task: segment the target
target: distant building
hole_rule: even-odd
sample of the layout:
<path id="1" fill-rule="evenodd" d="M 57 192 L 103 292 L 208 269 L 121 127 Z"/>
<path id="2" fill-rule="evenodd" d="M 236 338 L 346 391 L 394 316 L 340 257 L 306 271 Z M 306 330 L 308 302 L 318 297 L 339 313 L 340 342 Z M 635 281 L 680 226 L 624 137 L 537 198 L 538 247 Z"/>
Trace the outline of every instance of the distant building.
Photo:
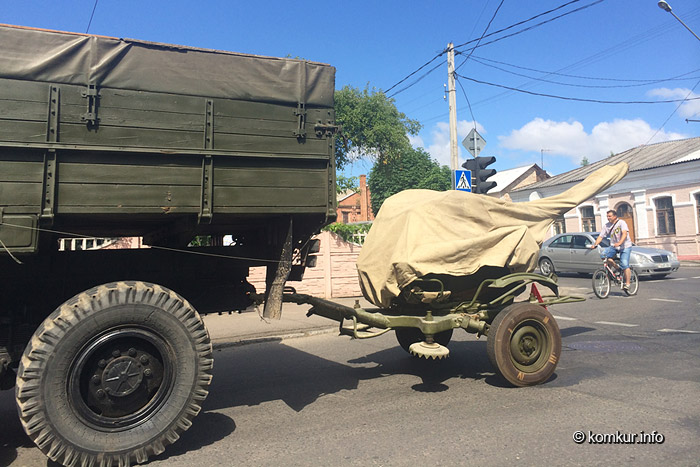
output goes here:
<path id="1" fill-rule="evenodd" d="M 518 188 L 510 192 L 511 201 L 519 202 L 543 198 L 559 194 L 582 180 L 592 172 L 604 165 L 628 162 L 630 169 L 628 175 L 612 187 L 568 212 L 554 223 L 549 236 L 560 232 L 600 231 L 606 222 L 606 212 L 610 209 L 616 209 L 620 218 L 625 219 L 630 228 L 632 238 L 638 245 L 662 248 L 672 251 L 681 259 L 700 259 L 700 137 L 647 145 L 631 149 L 602 160 L 524 187 Z"/>
<path id="2" fill-rule="evenodd" d="M 548 179 L 550 175 L 536 164 L 533 164 L 506 170 L 499 171 L 487 180 L 496 182 L 496 186 L 488 191 L 487 195 L 510 200 L 509 192 L 516 189 L 538 182 Z"/>
<path id="3" fill-rule="evenodd" d="M 371 207 L 370 192 L 366 182 L 366 175 L 360 175 L 359 179 L 360 183 L 359 192 L 350 191 L 340 195 L 338 199 L 337 217 L 337 221 L 345 224 L 361 222 L 374 221 L 374 216 Z"/>

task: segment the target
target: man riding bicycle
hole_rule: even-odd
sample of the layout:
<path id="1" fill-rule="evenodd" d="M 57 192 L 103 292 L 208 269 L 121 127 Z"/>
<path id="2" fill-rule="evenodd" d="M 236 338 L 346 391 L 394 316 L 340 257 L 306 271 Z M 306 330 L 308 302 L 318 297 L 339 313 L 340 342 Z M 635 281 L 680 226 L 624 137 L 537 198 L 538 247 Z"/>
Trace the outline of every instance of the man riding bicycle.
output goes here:
<path id="1" fill-rule="evenodd" d="M 630 238 L 628 226 L 624 220 L 618 218 L 615 210 L 609 210 L 607 213 L 608 224 L 607 222 L 603 230 L 591 247 L 592 250 L 597 247 L 605 237 L 610 236 L 611 245 L 604 250 L 601 256 L 606 259 L 612 269 L 617 270 L 618 268 L 613 258 L 619 251 L 620 259 L 620 267 L 623 271 L 624 282 L 623 289 L 628 290 L 629 288 L 631 275 L 629 261 L 631 252 L 632 242 Z"/>

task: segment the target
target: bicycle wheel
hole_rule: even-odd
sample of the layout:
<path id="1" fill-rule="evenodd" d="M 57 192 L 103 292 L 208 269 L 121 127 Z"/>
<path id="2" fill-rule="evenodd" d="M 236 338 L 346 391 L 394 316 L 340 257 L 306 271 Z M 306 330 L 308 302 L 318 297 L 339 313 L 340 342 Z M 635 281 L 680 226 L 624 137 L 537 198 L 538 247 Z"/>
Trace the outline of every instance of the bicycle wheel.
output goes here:
<path id="1" fill-rule="evenodd" d="M 604 269 L 599 269 L 593 274 L 592 283 L 594 293 L 598 298 L 603 299 L 607 298 L 610 292 L 610 279 L 607 273 Z"/>
<path id="2" fill-rule="evenodd" d="M 636 295 L 636 294 L 638 290 L 639 282 L 637 273 L 633 270 L 631 268 L 631 271 L 630 284 L 628 289 L 625 289 L 626 294 L 629 296 Z"/>

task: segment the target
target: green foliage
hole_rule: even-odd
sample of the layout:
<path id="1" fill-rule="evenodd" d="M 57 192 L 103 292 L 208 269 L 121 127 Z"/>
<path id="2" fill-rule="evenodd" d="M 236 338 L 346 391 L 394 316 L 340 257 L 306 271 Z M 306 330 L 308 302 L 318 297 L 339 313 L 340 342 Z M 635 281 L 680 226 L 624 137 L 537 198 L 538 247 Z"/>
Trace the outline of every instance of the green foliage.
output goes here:
<path id="1" fill-rule="evenodd" d="M 439 191 L 445 191 L 451 189 L 451 172 L 448 166 L 441 166 L 435 161 L 431 159 L 429 154 L 423 148 L 411 149 L 399 157 L 382 163 L 377 161 L 369 174 L 369 184 L 373 211 L 376 215 L 385 199 L 394 194 L 407 189 L 429 189 Z"/>
<path id="2" fill-rule="evenodd" d="M 415 135 L 421 130 L 421 125 L 397 110 L 393 99 L 387 98 L 384 92 L 366 88 L 362 91 L 348 85 L 335 92 L 336 123 L 342 127 L 336 138 L 336 168 L 341 169 L 348 163 L 358 158 L 367 157 L 378 163 L 389 162 L 411 149 L 407 134 Z"/>
<path id="3" fill-rule="evenodd" d="M 587 157 L 584 156 L 581 161 L 580 164 L 583 168 L 584 167 L 590 164 L 590 163 Z"/>
<path id="4" fill-rule="evenodd" d="M 369 231 L 371 224 L 345 224 L 337 222 L 326 226 L 321 230 L 332 232 L 336 234 L 346 241 L 353 242 L 353 235 L 357 233 L 365 233 Z"/>
<path id="5" fill-rule="evenodd" d="M 341 194 L 351 190 L 355 192 L 359 192 L 358 177 L 346 177 L 340 174 L 336 175 L 336 190 L 337 194 Z"/>

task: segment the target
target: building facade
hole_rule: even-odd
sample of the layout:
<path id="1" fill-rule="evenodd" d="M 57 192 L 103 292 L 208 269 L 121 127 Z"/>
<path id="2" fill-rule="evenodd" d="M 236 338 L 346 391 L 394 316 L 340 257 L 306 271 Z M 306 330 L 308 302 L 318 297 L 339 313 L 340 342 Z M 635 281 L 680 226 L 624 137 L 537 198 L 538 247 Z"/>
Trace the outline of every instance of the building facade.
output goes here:
<path id="1" fill-rule="evenodd" d="M 556 195 L 578 183 L 595 170 L 603 165 L 627 162 L 631 168 L 628 175 L 615 185 L 567 213 L 553 224 L 549 236 L 562 232 L 591 231 L 600 231 L 606 221 L 606 212 L 614 208 L 630 227 L 631 236 L 637 245 L 661 248 L 674 252 L 680 259 L 693 260 L 700 259 L 700 137 L 643 146 L 629 150 L 600 161 L 525 187 L 513 190 L 509 195 L 515 203 Z"/>
<path id="2" fill-rule="evenodd" d="M 351 192 L 343 194 L 338 198 L 337 217 L 337 221 L 345 224 L 363 222 L 373 221 L 374 217 L 371 206 L 370 192 L 366 180 L 366 175 L 360 175 L 359 180 L 360 184 L 358 192 Z"/>

